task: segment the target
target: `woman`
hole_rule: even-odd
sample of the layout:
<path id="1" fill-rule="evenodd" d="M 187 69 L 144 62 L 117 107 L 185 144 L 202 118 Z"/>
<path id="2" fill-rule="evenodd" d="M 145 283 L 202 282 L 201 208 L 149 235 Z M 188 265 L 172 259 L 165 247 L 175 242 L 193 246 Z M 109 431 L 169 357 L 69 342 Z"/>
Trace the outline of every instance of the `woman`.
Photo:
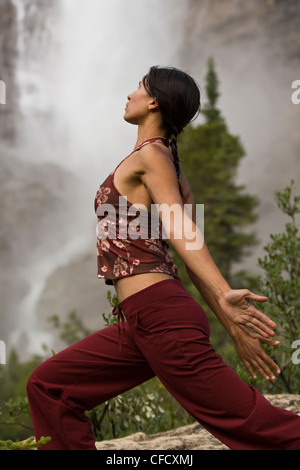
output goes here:
<path id="1" fill-rule="evenodd" d="M 192 233 L 199 235 L 194 210 L 192 214 L 193 224 L 187 224 L 186 204 L 194 204 L 190 187 L 180 167 L 177 152 L 177 137 L 200 110 L 199 90 L 192 77 L 174 68 L 153 67 L 140 83 L 138 89 L 129 95 L 124 117 L 127 122 L 138 126 L 137 143 L 132 153 L 121 162 L 102 184 L 96 195 L 95 206 L 98 217 L 98 277 L 105 279 L 106 284 L 114 285 L 119 303 L 113 313 L 118 313 L 119 324 L 105 328 L 63 351 L 41 364 L 30 377 L 28 384 L 28 394 L 36 436 L 51 436 L 52 440 L 43 449 L 96 449 L 90 423 L 84 412 L 156 375 L 185 409 L 209 431 L 231 449 L 255 450 L 300 449 L 300 416 L 273 406 L 254 388 L 244 383 L 240 378 L 215 352 L 209 342 L 209 325 L 205 312 L 184 288 L 178 276 L 177 269 L 167 252 L 168 242 L 163 235 L 163 228 L 175 250 L 181 256 L 192 281 L 233 339 L 237 351 L 252 377 L 258 372 L 267 380 L 274 380 L 280 369 L 262 350 L 261 341 L 274 346 L 279 343 L 273 340 L 275 324 L 252 305 L 250 301 L 265 302 L 266 298 L 245 290 L 232 290 L 213 262 L 205 243 L 188 248 Z M 151 208 L 160 207 L 158 237 L 153 237 L 146 222 L 152 221 Z M 137 224 L 131 208 L 140 208 L 145 217 Z M 139 236 L 133 236 L 132 225 Z M 166 214 L 169 221 L 161 224 Z M 109 217 L 110 208 L 114 218 Z"/>

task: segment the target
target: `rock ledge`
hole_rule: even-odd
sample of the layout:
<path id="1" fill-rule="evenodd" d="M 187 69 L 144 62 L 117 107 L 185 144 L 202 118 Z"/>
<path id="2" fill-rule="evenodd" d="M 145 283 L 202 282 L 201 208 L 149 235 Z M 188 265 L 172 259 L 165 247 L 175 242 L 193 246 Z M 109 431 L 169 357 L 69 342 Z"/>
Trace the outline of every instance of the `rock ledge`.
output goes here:
<path id="1" fill-rule="evenodd" d="M 96 445 L 98 450 L 228 450 L 228 447 L 223 444 L 204 429 L 197 423 L 181 427 L 170 431 L 153 435 L 147 435 L 141 432 L 123 438 L 98 442 Z M 300 415 L 300 395 L 293 395 L 284 394 L 280 395 L 266 395 L 266 397 L 272 404 L 294 412 Z"/>

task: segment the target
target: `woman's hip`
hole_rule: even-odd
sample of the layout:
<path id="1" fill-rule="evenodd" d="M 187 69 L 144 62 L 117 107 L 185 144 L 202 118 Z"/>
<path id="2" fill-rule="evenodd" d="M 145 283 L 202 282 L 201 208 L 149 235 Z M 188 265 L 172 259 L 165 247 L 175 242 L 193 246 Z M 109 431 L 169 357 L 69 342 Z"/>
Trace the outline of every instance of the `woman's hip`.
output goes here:
<path id="1" fill-rule="evenodd" d="M 128 297 L 123 301 L 119 303 L 119 308 L 123 313 L 131 329 L 137 329 L 146 334 L 163 334 L 171 330 L 178 330 L 179 332 L 185 329 L 201 331 L 204 336 L 209 337 L 209 324 L 206 313 L 200 305 L 185 288 L 180 279 L 167 279 L 158 282 L 147 287 Z"/>

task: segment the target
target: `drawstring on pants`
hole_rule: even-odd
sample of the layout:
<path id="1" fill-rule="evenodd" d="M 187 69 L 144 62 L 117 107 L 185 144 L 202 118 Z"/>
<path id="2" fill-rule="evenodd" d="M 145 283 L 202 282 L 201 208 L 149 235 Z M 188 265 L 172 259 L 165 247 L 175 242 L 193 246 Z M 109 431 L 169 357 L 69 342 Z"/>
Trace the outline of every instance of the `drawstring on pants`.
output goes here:
<path id="1" fill-rule="evenodd" d="M 117 315 L 118 333 L 118 337 L 119 353 L 121 350 L 121 333 L 123 333 L 123 337 L 126 344 L 126 340 L 124 323 L 126 320 L 124 313 L 120 307 L 119 304 L 116 304 L 113 309 L 112 313 L 113 315 Z M 122 327 L 122 332 L 121 329 L 120 324 Z"/>

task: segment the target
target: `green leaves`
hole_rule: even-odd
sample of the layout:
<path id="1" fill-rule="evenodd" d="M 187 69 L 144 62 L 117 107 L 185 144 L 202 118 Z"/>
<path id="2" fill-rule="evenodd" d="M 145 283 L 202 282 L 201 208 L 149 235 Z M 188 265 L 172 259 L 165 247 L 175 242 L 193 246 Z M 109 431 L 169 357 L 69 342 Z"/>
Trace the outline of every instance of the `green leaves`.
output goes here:
<path id="1" fill-rule="evenodd" d="M 26 397 L 19 397 L 15 399 L 10 399 L 5 403 L 6 413 L 0 408 L 0 423 L 5 425 L 20 426 L 25 429 L 33 431 L 31 427 L 28 424 L 28 419 L 30 416 L 30 410 L 28 400 Z M 32 436 L 23 441 L 0 440 L 0 450 L 34 450 L 39 447 L 47 443 L 50 439 L 50 437 L 44 438 L 43 436 L 37 443 L 33 436 Z"/>
<path id="2" fill-rule="evenodd" d="M 149 420 L 155 420 L 158 415 L 158 407 L 161 415 L 165 413 L 164 409 L 160 405 L 158 396 L 153 393 L 148 393 L 137 386 L 137 388 L 128 392 L 118 396 L 92 410 L 88 414 L 93 424 L 96 435 L 102 439 L 116 438 L 133 432 L 143 431 L 147 428 Z"/>
<path id="3" fill-rule="evenodd" d="M 276 389 L 282 392 L 299 393 L 300 383 L 300 367 L 292 362 L 293 351 L 292 346 L 293 341 L 300 339 L 300 240 L 296 217 L 300 212 L 300 197 L 293 194 L 295 187 L 293 179 L 289 185 L 281 191 L 275 191 L 275 198 L 278 207 L 289 219 L 285 226 L 285 232 L 270 235 L 271 242 L 264 247 L 266 255 L 257 262 L 264 272 L 261 278 L 261 284 L 270 301 L 264 306 L 264 310 L 278 325 L 278 338 L 281 342 L 280 348 L 269 350 L 282 370 L 281 381 L 276 382 Z"/>
<path id="4" fill-rule="evenodd" d="M 293 226 L 295 222 L 295 215 L 300 212 L 300 196 L 293 196 L 293 191 L 295 188 L 295 183 L 292 179 L 290 186 L 286 187 L 283 191 L 276 191 L 275 196 L 279 209 L 284 213 L 291 217 L 293 221 Z"/>
<path id="5" fill-rule="evenodd" d="M 59 337 L 69 345 L 73 344 L 78 341 L 91 334 L 91 330 L 85 327 L 82 321 L 78 316 L 76 311 L 74 309 L 68 313 L 67 321 L 62 325 L 58 316 L 56 315 L 51 316 L 48 320 L 54 328 L 61 329 L 61 332 Z"/>
<path id="6" fill-rule="evenodd" d="M 109 439 L 123 437 L 138 432 L 143 432 L 150 434 L 166 431 L 175 427 L 180 426 L 194 422 L 193 418 L 184 410 L 168 392 L 156 377 L 151 380 L 137 387 L 102 404 L 87 413 L 92 423 L 97 440 Z"/>
<path id="7" fill-rule="evenodd" d="M 39 447 L 40 447 L 50 441 L 51 439 L 50 437 L 46 438 L 42 437 L 37 443 L 34 439 L 34 437 L 31 437 L 21 442 L 14 442 L 10 440 L 4 441 L 0 441 L 0 450 L 34 450 Z"/>
<path id="8" fill-rule="evenodd" d="M 10 398 L 5 404 L 7 411 L 6 415 L 4 415 L 2 410 L 0 407 L 0 418 L 1 424 L 8 424 L 12 425 L 12 424 L 21 426 L 28 429 L 32 429 L 25 424 L 26 419 L 30 415 L 30 411 L 27 397 L 19 397 L 15 399 Z"/>

